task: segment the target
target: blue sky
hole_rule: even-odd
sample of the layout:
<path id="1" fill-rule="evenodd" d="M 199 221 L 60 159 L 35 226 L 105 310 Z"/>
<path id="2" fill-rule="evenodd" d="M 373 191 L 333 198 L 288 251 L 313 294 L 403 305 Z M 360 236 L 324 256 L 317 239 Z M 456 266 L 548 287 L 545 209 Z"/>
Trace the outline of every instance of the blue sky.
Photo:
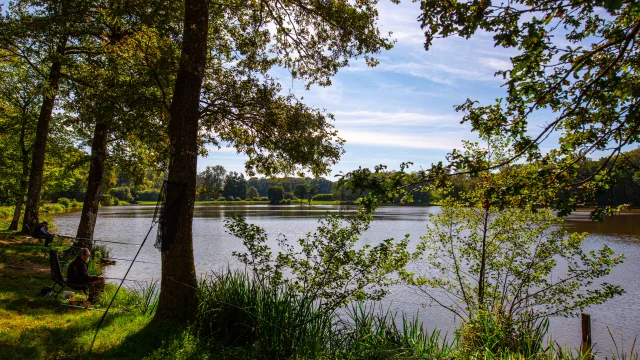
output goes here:
<path id="1" fill-rule="evenodd" d="M 302 83 L 294 81 L 292 91 L 310 105 L 335 114 L 335 125 L 341 137 L 347 140 L 343 157 L 329 177 L 341 171 L 346 172 L 361 167 L 371 167 L 381 163 L 396 169 L 401 162 L 411 161 L 418 167 L 428 167 L 431 163 L 443 160 L 446 153 L 461 146 L 461 139 L 475 139 L 468 125 L 460 125 L 462 114 L 455 112 L 454 107 L 469 98 L 475 99 L 487 104 L 504 95 L 501 79 L 493 77 L 495 71 L 510 67 L 509 57 L 514 51 L 494 47 L 491 35 L 481 32 L 469 40 L 454 37 L 436 40 L 428 53 L 424 49 L 424 36 L 417 20 L 419 13 L 419 3 L 407 2 L 397 5 L 383 0 L 379 6 L 381 31 L 392 31 L 397 43 L 392 50 L 378 55 L 379 65 L 374 68 L 367 67 L 362 59 L 352 61 L 349 67 L 341 69 L 333 81 L 333 86 L 324 88 L 315 86 L 306 92 Z M 236 154 L 233 148 L 224 148 L 220 151 L 212 148 L 207 158 L 199 158 L 198 170 L 210 165 L 223 165 L 227 170 L 243 172 L 245 156 Z M 284 70 L 274 72 L 288 92 L 292 84 L 291 76 Z"/>

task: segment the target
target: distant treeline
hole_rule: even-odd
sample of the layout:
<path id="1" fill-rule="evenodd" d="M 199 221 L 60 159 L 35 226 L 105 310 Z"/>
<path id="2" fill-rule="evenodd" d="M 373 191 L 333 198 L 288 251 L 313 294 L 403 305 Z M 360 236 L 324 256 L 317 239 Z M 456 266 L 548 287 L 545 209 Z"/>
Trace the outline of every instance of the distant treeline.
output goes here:
<path id="1" fill-rule="evenodd" d="M 268 200 L 268 189 L 273 186 L 281 186 L 284 191 L 284 199 L 291 200 L 297 198 L 294 194 L 296 186 L 303 185 L 310 189 L 314 187 L 314 199 L 324 201 L 337 200 L 351 202 L 364 194 L 352 191 L 345 187 L 339 187 L 337 182 L 322 178 L 283 177 L 279 178 L 252 177 L 247 179 L 244 175 L 236 172 L 228 172 L 220 165 L 206 168 L 197 175 L 197 201 L 226 200 Z M 620 154 L 616 161 L 630 164 L 629 169 L 610 174 L 608 190 L 595 199 L 582 199 L 583 205 L 614 205 L 629 204 L 634 207 L 640 207 L 640 148 Z M 104 179 L 102 195 L 132 203 L 139 201 L 154 201 L 158 199 L 165 173 L 148 170 L 144 176 L 135 177 L 125 173 L 112 173 Z M 45 201 L 55 201 L 59 198 L 68 198 L 83 201 L 87 183 L 74 178 L 65 185 L 53 191 L 42 194 Z M 612 165 L 605 159 L 587 160 L 579 164 L 577 182 L 585 179 L 599 169 L 607 169 Z M 420 186 L 414 186 L 413 204 L 437 204 L 440 199 L 438 194 L 427 191 L 420 191 Z M 475 182 L 471 176 L 454 176 L 452 180 L 454 194 L 473 187 Z M 394 202 L 403 202 L 403 199 L 394 199 Z M 567 197 L 573 190 L 568 190 Z"/>

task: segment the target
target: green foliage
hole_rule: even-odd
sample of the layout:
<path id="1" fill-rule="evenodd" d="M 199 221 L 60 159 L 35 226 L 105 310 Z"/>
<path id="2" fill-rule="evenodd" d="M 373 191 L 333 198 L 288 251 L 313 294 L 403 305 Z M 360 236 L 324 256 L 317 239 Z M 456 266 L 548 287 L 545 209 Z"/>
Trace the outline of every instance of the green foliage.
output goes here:
<path id="1" fill-rule="evenodd" d="M 294 188 L 299 184 L 307 184 L 311 188 L 315 187 L 316 191 L 313 195 L 318 192 L 323 193 L 327 193 L 331 192 L 334 182 L 322 177 L 314 178 L 291 177 L 287 177 L 287 181 L 291 183 Z M 276 186 L 281 185 L 283 179 L 273 178 L 262 178 L 252 177 L 247 180 L 249 186 L 255 186 L 261 196 L 266 196 L 270 186 Z"/>
<path id="2" fill-rule="evenodd" d="M 71 201 L 67 198 L 61 197 L 63 198 L 58 198 L 57 203 L 65 207 L 66 208 L 70 208 L 71 204 Z"/>
<path id="3" fill-rule="evenodd" d="M 78 208 L 80 206 L 78 201 L 76 199 L 72 199 L 74 200 L 71 200 L 70 207 L 73 208 Z"/>
<path id="4" fill-rule="evenodd" d="M 455 339 L 450 343 L 446 337 L 443 338 L 438 330 L 434 328 L 430 333 L 419 321 L 416 315 L 413 319 L 409 319 L 403 314 L 400 322 L 397 318 L 397 312 L 393 312 L 374 305 L 369 305 L 358 302 L 350 305 L 346 313 L 346 321 L 342 321 L 343 328 L 338 330 L 340 334 L 337 342 L 337 350 L 334 357 L 342 359 L 451 359 L 455 357 L 457 343 Z"/>
<path id="5" fill-rule="evenodd" d="M 257 199 L 259 198 L 259 194 L 256 188 L 257 187 L 252 186 L 247 190 L 246 199 L 251 200 Z"/>
<path id="6" fill-rule="evenodd" d="M 226 170 L 220 164 L 215 166 L 207 166 L 202 172 L 198 173 L 196 180 L 198 200 L 213 200 L 220 196 L 222 192 L 226 176 Z"/>
<path id="7" fill-rule="evenodd" d="M 297 184 L 294 189 L 293 195 L 294 193 L 295 197 L 301 200 L 306 198 L 308 192 L 308 188 L 307 184 Z"/>
<path id="8" fill-rule="evenodd" d="M 14 208 L 12 207 L 0 207 L 0 217 L 6 217 L 13 216 Z"/>
<path id="9" fill-rule="evenodd" d="M 268 198 L 272 205 L 273 204 L 277 204 L 281 202 L 284 198 L 284 189 L 280 186 L 270 186 L 268 190 Z"/>
<path id="10" fill-rule="evenodd" d="M 160 190 L 158 189 L 145 189 L 147 190 L 138 191 L 136 194 L 136 200 L 141 201 L 157 201 L 160 195 Z"/>
<path id="11" fill-rule="evenodd" d="M 50 212 L 64 212 L 66 208 L 59 204 L 54 204 L 56 203 L 52 204 L 45 204 L 40 207 L 40 211 L 45 213 Z"/>
<path id="12" fill-rule="evenodd" d="M 217 198 L 216 201 L 226 201 L 226 198 L 222 196 L 221 196 Z"/>
<path id="13" fill-rule="evenodd" d="M 503 358 L 513 354 L 519 354 L 526 359 L 534 359 L 546 354 L 552 346 L 545 346 L 546 341 L 545 337 L 548 335 L 549 323 L 548 319 L 536 320 L 523 323 L 513 323 L 496 313 L 481 311 L 473 320 L 463 323 L 458 331 L 459 350 L 471 359 L 483 355 L 487 355 L 498 358 Z"/>
<path id="14" fill-rule="evenodd" d="M 476 101 L 468 100 L 456 109 L 465 113 L 464 119 L 482 138 L 506 135 L 513 139 L 514 155 L 504 160 L 510 163 L 523 161 L 540 163 L 540 173 L 524 174 L 511 185 L 515 191 L 548 193 L 547 202 L 563 215 L 573 210 L 579 201 L 589 201 L 609 191 L 611 178 L 620 169 L 633 169 L 638 167 L 622 160 L 620 153 L 626 146 L 640 142 L 640 129 L 637 114 L 640 103 L 637 90 L 639 86 L 640 24 L 638 20 L 640 5 L 632 0 L 582 1 L 516 0 L 499 7 L 485 0 L 455 1 L 427 0 L 422 3 L 420 20 L 426 36 L 425 48 L 429 48 L 434 38 L 452 36 L 468 38 L 481 31 L 493 34 L 494 46 L 517 49 L 517 53 L 511 56 L 511 66 L 496 73 L 505 80 L 506 96 L 493 104 L 481 105 Z M 607 160 L 585 177 L 576 180 L 575 167 L 595 151 L 605 152 Z M 483 164 L 454 151 L 451 156 L 453 168 L 475 171 L 487 168 Z M 554 114 L 537 134 L 531 134 L 529 119 Z M 544 140 L 558 135 L 558 143 L 555 149 L 543 151 L 540 145 Z M 592 214 L 597 218 L 613 209 L 605 208 Z M 574 196 L 561 196 L 562 190 L 573 188 Z M 445 173 L 446 167 L 433 167 L 432 172 Z"/>
<path id="15" fill-rule="evenodd" d="M 108 194 L 105 194 L 101 196 L 100 200 L 100 204 L 103 206 L 113 206 L 114 204 L 114 197 Z"/>
<path id="16" fill-rule="evenodd" d="M 308 299 L 298 297 L 295 291 L 284 285 L 272 286 L 246 273 L 236 272 L 229 272 L 220 274 L 214 274 L 200 283 L 198 296 L 199 304 L 196 326 L 199 337 L 215 339 L 218 344 L 229 346 L 241 346 L 247 348 L 258 356 L 266 358 L 295 358 L 322 353 L 329 342 L 332 324 L 332 318 L 330 314 L 319 309 Z"/>
<path id="17" fill-rule="evenodd" d="M 124 287 L 120 289 L 114 301 L 114 309 L 123 309 L 141 315 L 154 315 L 159 299 L 158 295 L 159 291 L 159 286 L 158 281 L 151 281 L 149 284 L 134 282 L 133 287 L 129 289 Z M 104 308 L 108 306 L 114 296 L 118 286 L 114 284 L 107 283 L 103 292 L 99 294 L 96 306 Z"/>
<path id="18" fill-rule="evenodd" d="M 243 199 L 246 197 L 247 189 L 247 183 L 245 179 L 243 174 L 239 174 L 236 172 L 231 172 L 226 176 L 223 190 L 222 195 L 228 198 L 236 198 Z"/>
<path id="19" fill-rule="evenodd" d="M 508 346 L 511 352 L 522 345 L 522 339 L 541 332 L 536 330 L 544 319 L 553 316 L 574 316 L 588 306 L 600 304 L 625 292 L 620 286 L 601 281 L 615 266 L 623 261 L 624 255 L 616 256 L 606 244 L 601 249 L 587 252 L 581 248 L 587 234 L 569 233 L 563 226 L 563 220 L 547 209 L 528 203 L 521 204 L 522 208 L 506 205 L 518 203 L 523 198 L 504 189 L 520 173 L 532 171 L 530 165 L 513 166 L 505 164 L 495 172 L 482 172 L 475 177 L 473 187 L 445 200 L 439 214 L 430 214 L 427 233 L 417 247 L 414 256 L 423 257 L 430 266 L 430 272 L 418 274 L 406 272 L 401 275 L 430 301 L 456 314 L 466 324 L 462 332 L 469 331 L 465 339 L 477 349 L 476 337 L 494 339 L 495 343 L 482 346 Z M 502 163 L 512 150 L 508 143 L 490 138 L 487 149 L 468 143 L 466 152 L 490 166 Z M 490 333 L 477 334 L 482 330 Z"/>
<path id="20" fill-rule="evenodd" d="M 112 188 L 108 190 L 108 194 L 117 199 L 128 202 L 134 201 L 134 197 L 132 195 L 129 187 L 125 186 L 121 186 L 121 187 Z"/>
<path id="21" fill-rule="evenodd" d="M 318 194 L 314 196 L 313 195 L 312 200 L 321 201 L 333 201 L 334 199 L 333 195 L 331 194 Z"/>
<path id="22" fill-rule="evenodd" d="M 408 234 L 403 240 L 396 242 L 392 239 L 387 239 L 374 246 L 368 244 L 356 247 L 361 235 L 369 228 L 371 217 L 361 210 L 352 218 L 346 218 L 340 215 L 329 215 L 324 219 L 320 219 L 317 231 L 299 239 L 293 244 L 283 235 L 277 240 L 281 251 L 274 257 L 267 243 L 268 236 L 263 228 L 245 222 L 244 218 L 235 216 L 229 217 L 224 223 L 231 234 L 241 239 L 247 250 L 246 253 L 233 252 L 260 280 L 278 286 L 284 284 L 302 297 L 315 303 L 323 309 L 331 312 L 355 300 L 379 300 L 387 294 L 389 285 L 397 283 L 397 279 L 393 279 L 393 274 L 404 268 L 410 258 L 406 249 L 408 244 Z"/>

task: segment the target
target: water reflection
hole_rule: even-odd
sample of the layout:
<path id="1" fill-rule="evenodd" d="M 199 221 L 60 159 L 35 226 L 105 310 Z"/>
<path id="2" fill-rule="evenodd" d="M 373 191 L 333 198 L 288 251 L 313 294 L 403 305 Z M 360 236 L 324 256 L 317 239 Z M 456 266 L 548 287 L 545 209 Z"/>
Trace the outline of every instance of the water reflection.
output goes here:
<path id="1" fill-rule="evenodd" d="M 640 261 L 640 225 L 640 213 L 625 213 L 601 223 L 591 222 L 588 218 L 588 212 L 577 212 L 567 219 L 567 227 L 572 231 L 591 232 L 584 245 L 586 250 L 599 249 L 605 243 L 617 253 L 625 254 L 626 261 L 614 271 L 607 281 L 622 285 L 628 293 L 603 305 L 584 310 L 591 313 L 595 349 L 606 354 L 613 345 L 607 330 L 608 323 L 617 341 L 624 339 L 625 344 L 631 344 L 635 336 L 640 335 L 640 326 L 636 320 L 640 314 L 640 279 L 637 265 Z M 240 240 L 227 233 L 224 227 L 224 218 L 231 214 L 246 216 L 248 222 L 264 227 L 269 237 L 270 245 L 275 247 L 277 237 L 283 235 L 294 238 L 302 236 L 316 228 L 318 220 L 329 212 L 334 213 L 341 211 L 348 215 L 356 212 L 354 207 L 291 205 L 287 206 L 247 205 L 228 204 L 224 205 L 200 205 L 195 208 L 193 231 L 196 268 L 202 274 L 215 270 L 241 267 L 231 252 L 244 250 Z M 96 227 L 95 238 L 110 241 L 126 242 L 130 245 L 109 244 L 114 258 L 131 259 L 148 230 L 155 212 L 155 206 L 101 207 Z M 414 245 L 424 233 L 429 214 L 440 211 L 438 207 L 407 207 L 382 207 L 376 213 L 371 228 L 362 238 L 362 244 L 375 243 L 387 238 L 402 238 L 408 233 Z M 436 306 L 421 306 L 425 301 L 424 297 L 414 289 L 404 286 L 396 286 L 391 289 L 393 293 L 383 301 L 383 306 L 413 314 L 420 309 L 420 318 L 429 329 L 436 327 L 450 333 L 455 327 L 454 316 Z M 139 257 L 140 262 L 135 264 L 129 278 L 144 280 L 158 279 L 160 275 L 160 253 L 153 247 L 155 228 Z M 551 322 L 553 339 L 560 343 L 575 347 L 579 345 L 581 336 L 579 319 L 554 318 Z M 55 215 L 54 221 L 59 233 L 74 234 L 79 221 L 79 211 Z M 130 262 L 119 260 L 117 265 L 109 268 L 107 276 L 117 278 L 123 276 Z"/>

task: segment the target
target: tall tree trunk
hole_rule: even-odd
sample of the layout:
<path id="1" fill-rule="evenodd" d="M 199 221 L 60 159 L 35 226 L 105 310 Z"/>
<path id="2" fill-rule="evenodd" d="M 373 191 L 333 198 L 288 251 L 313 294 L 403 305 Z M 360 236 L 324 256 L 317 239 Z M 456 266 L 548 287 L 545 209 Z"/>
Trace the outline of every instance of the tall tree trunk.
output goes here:
<path id="1" fill-rule="evenodd" d="M 14 212 L 12 220 L 8 229 L 8 230 L 12 230 L 14 231 L 18 229 L 18 225 L 20 216 L 22 210 L 24 199 L 24 194 L 21 192 L 20 194 L 16 196 L 16 200 Z"/>
<path id="2" fill-rule="evenodd" d="M 166 218 L 166 228 L 171 228 L 175 231 L 163 231 L 166 235 L 174 237 L 172 246 L 162 253 L 162 271 L 161 290 L 157 314 L 158 319 L 177 321 L 187 321 L 194 317 L 197 305 L 196 300 L 197 280 L 195 271 L 192 236 L 192 226 L 196 181 L 197 147 L 200 94 L 206 60 L 208 24 L 208 0 L 185 0 L 185 19 L 182 52 L 170 111 L 171 117 L 169 126 L 170 148 L 171 152 L 168 179 L 171 183 L 180 183 L 182 187 L 168 186 L 166 198 L 174 202 L 165 204 L 165 208 L 172 207 L 172 213 L 177 215 Z"/>
<path id="3" fill-rule="evenodd" d="M 13 217 L 8 229 L 13 231 L 18 230 L 20 216 L 24 202 L 25 191 L 28 185 L 29 167 L 29 154 L 31 149 L 26 146 L 25 142 L 27 122 L 28 122 L 26 111 L 26 106 L 23 110 L 23 114 L 20 137 L 19 139 L 21 148 L 21 153 L 22 171 L 20 181 L 18 194 L 16 196 L 15 207 Z"/>
<path id="4" fill-rule="evenodd" d="M 13 231 L 18 230 L 19 219 L 22 209 L 24 202 L 24 190 L 28 184 L 27 179 L 29 174 L 28 155 L 26 159 L 23 158 L 23 169 L 20 182 L 20 190 L 16 197 L 15 208 L 12 220 L 8 229 Z"/>
<path id="5" fill-rule="evenodd" d="M 62 68 L 62 64 L 60 60 L 56 60 L 52 64 L 49 75 L 48 82 L 48 87 L 45 91 L 36 129 L 36 134 L 33 149 L 32 162 L 30 171 L 28 192 L 22 229 L 22 233 L 32 233 L 39 220 L 39 212 L 40 194 L 42 187 L 46 148 L 49 132 L 49 128 L 56 97 Z M 57 49 L 59 55 L 63 53 L 67 40 L 65 36 L 61 41 Z"/>
<path id="6" fill-rule="evenodd" d="M 108 128 L 105 122 L 100 121 L 95 124 L 91 153 L 91 161 L 88 180 L 87 189 L 82 210 L 80 221 L 77 231 L 76 237 L 88 240 L 79 240 L 80 246 L 91 248 L 97 215 L 99 207 L 100 193 L 105 166 L 107 151 Z"/>

